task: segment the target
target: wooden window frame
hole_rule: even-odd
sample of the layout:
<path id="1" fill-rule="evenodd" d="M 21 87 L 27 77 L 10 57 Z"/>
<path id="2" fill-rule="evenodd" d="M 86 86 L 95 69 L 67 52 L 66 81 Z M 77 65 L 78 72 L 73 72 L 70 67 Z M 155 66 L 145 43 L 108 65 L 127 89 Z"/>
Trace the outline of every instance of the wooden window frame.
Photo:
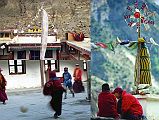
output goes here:
<path id="1" fill-rule="evenodd" d="M 26 51 L 27 50 L 20 50 L 22 51 L 17 51 L 17 59 L 26 59 Z M 18 52 L 25 52 L 22 54 L 25 54 L 24 57 L 25 55 L 25 58 L 18 58 L 19 56 L 18 57 Z"/>
<path id="2" fill-rule="evenodd" d="M 5 33 L 5 37 L 8 38 L 10 37 L 10 33 Z"/>
<path id="3" fill-rule="evenodd" d="M 45 58 L 53 58 L 53 51 L 51 50 L 46 50 L 45 54 Z M 47 55 L 47 52 L 51 52 L 51 56 L 50 54 L 51 57 L 48 57 Z"/>
<path id="4" fill-rule="evenodd" d="M 53 69 L 51 67 L 51 65 L 55 65 L 55 70 L 56 72 L 60 72 L 60 67 L 59 60 L 46 60 L 44 61 L 45 69 L 46 70 L 50 67 L 52 71 Z M 50 62 L 52 61 L 56 61 L 54 63 Z M 47 61 L 47 62 L 46 63 L 46 61 Z M 46 68 L 46 66 L 47 66 L 47 67 Z"/>
<path id="5" fill-rule="evenodd" d="M 40 52 L 39 50 L 30 50 L 30 60 L 36 60 L 40 60 Z M 35 56 L 35 52 L 38 52 L 39 52 L 39 56 Z M 33 51 L 34 53 L 34 57 L 31 56 L 31 51 Z M 32 59 L 32 58 L 33 58 L 34 59 Z M 39 59 L 36 59 L 37 58 Z"/>
<path id="6" fill-rule="evenodd" d="M 17 63 L 18 60 L 13 60 L 8 60 L 8 63 L 9 75 L 13 75 L 22 74 L 26 74 L 26 61 L 24 60 L 20 60 L 18 61 L 21 61 L 21 63 L 23 63 L 18 65 L 18 62 Z M 21 66 L 22 66 L 22 72 L 18 72 L 18 66 Z M 10 67 L 13 66 L 15 71 L 14 73 L 11 72 Z M 10 65 L 10 61 L 13 61 L 15 63 L 12 65 Z"/>

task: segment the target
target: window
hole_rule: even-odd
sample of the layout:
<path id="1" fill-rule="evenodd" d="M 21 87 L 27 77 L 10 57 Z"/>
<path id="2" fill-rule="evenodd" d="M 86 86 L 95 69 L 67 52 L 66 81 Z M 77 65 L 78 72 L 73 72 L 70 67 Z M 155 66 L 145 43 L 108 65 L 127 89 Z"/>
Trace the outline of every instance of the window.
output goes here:
<path id="1" fill-rule="evenodd" d="M 9 33 L 5 33 L 5 37 L 9 37 Z"/>
<path id="2" fill-rule="evenodd" d="M 31 50 L 30 53 L 30 60 L 40 60 L 40 51 L 38 50 Z"/>
<path id="3" fill-rule="evenodd" d="M 22 51 L 18 51 L 17 54 L 17 59 L 26 59 L 26 51 L 24 50 Z"/>
<path id="4" fill-rule="evenodd" d="M 46 50 L 45 57 L 46 58 L 53 58 L 52 50 Z"/>
<path id="5" fill-rule="evenodd" d="M 0 38 L 3 38 L 4 34 L 5 33 L 0 33 Z"/>
<path id="6" fill-rule="evenodd" d="M 49 67 L 51 70 L 57 70 L 55 71 L 59 72 L 59 60 L 45 60 L 45 70 L 48 70 Z"/>
<path id="7" fill-rule="evenodd" d="M 22 60 L 10 60 L 8 61 L 9 67 L 9 74 L 25 74 L 26 72 L 26 61 Z"/>

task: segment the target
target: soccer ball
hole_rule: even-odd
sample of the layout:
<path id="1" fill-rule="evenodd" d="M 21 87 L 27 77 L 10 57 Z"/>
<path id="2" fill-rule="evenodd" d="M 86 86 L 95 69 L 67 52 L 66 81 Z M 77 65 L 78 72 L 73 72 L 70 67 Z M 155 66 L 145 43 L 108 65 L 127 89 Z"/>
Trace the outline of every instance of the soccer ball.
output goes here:
<path id="1" fill-rule="evenodd" d="M 22 113 L 26 113 L 28 110 L 28 108 L 23 106 L 22 107 L 21 105 L 20 110 Z"/>

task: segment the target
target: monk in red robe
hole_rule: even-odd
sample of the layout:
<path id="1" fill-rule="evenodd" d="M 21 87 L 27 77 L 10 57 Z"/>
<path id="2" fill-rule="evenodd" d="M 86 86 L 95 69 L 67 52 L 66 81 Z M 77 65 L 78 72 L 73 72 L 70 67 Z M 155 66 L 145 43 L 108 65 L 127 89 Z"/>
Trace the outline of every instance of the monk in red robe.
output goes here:
<path id="1" fill-rule="evenodd" d="M 82 71 L 79 66 L 79 64 L 76 64 L 76 68 L 74 70 L 74 75 L 73 73 L 74 80 L 73 89 L 75 93 L 79 93 L 84 91 L 84 87 L 82 81 Z"/>
<path id="2" fill-rule="evenodd" d="M 6 104 L 5 101 L 8 100 L 6 92 L 5 93 L 6 87 L 6 83 L 7 83 L 5 78 L 4 77 L 1 72 L 2 70 L 0 67 L 0 101 L 4 103 L 2 104 Z"/>
<path id="3" fill-rule="evenodd" d="M 115 95 L 110 92 L 109 84 L 106 83 L 102 85 L 102 91 L 98 96 L 98 106 L 99 112 L 98 110 L 97 116 L 104 117 L 113 118 L 117 120 L 118 118 L 119 120 L 119 114 L 117 112 L 117 101 Z"/>
<path id="4" fill-rule="evenodd" d="M 49 80 L 45 85 L 43 90 L 43 94 L 46 95 L 50 95 L 52 98 L 50 102 L 50 104 L 51 108 L 55 111 L 54 118 L 56 119 L 61 115 L 62 111 L 62 98 L 63 92 L 66 92 L 66 90 L 62 87 L 61 82 L 56 76 L 56 72 L 53 70 L 54 71 L 50 71 L 49 74 Z"/>

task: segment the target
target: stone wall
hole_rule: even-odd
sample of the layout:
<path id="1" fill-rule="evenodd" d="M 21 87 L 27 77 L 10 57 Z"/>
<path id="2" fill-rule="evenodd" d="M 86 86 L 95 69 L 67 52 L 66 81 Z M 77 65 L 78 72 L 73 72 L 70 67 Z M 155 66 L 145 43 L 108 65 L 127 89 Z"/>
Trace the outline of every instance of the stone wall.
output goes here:
<path id="1" fill-rule="evenodd" d="M 1 19 L 0 20 L 0 29 L 16 28 L 20 29 L 24 29 L 24 30 L 28 28 L 27 25 L 35 26 L 35 25 L 40 27 L 41 25 L 41 21 L 40 12 L 38 12 L 42 5 L 49 15 L 49 27 L 51 30 L 53 25 L 58 31 L 58 38 L 65 37 L 65 33 L 69 31 L 82 31 L 88 37 L 89 37 L 90 31 L 90 1 L 88 0 L 1 0 L 0 5 L 1 3 L 0 10 L 0 15 Z"/>

